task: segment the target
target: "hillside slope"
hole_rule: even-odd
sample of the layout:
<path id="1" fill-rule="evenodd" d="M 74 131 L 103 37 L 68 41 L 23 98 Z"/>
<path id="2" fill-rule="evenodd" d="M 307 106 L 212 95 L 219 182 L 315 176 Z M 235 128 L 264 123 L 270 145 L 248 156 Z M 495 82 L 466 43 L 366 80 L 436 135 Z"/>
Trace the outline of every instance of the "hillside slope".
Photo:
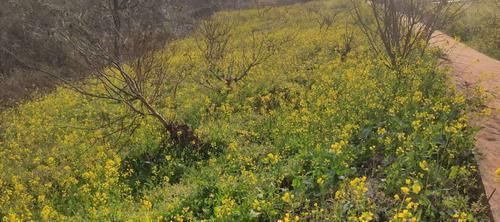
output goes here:
<path id="1" fill-rule="evenodd" d="M 270 50 L 272 54 L 252 69 L 244 78 L 230 86 L 210 74 L 199 46 L 199 31 L 171 45 L 168 52 L 180 52 L 171 57 L 168 76 L 176 76 L 188 66 L 190 71 L 178 86 L 175 94 L 162 98 L 165 104 L 160 111 L 169 118 L 193 127 L 203 143 L 185 147 L 175 147 L 155 120 L 149 117 L 133 119 L 123 118 L 128 108 L 114 102 L 92 99 L 65 88 L 0 113 L 0 218 L 6 221 L 34 220 L 49 221 L 380 221 L 416 221 L 488 220 L 487 207 L 478 179 L 478 172 L 473 154 L 475 130 L 467 124 L 467 112 L 480 102 L 477 97 L 465 97 L 450 88 L 446 72 L 438 68 L 437 55 L 433 52 L 415 60 L 398 73 L 389 70 L 371 56 L 361 34 L 347 13 L 338 14 L 330 25 L 323 22 L 333 12 L 346 12 L 349 4 L 344 1 L 316 1 L 291 6 L 218 13 L 211 18 L 232 28 L 228 51 L 218 71 L 228 75 L 251 56 L 257 39 L 264 39 L 266 44 L 258 45 L 259 50 Z M 281 42 L 280 47 L 269 47 L 268 42 Z M 103 90 L 98 85 L 91 90 Z"/>

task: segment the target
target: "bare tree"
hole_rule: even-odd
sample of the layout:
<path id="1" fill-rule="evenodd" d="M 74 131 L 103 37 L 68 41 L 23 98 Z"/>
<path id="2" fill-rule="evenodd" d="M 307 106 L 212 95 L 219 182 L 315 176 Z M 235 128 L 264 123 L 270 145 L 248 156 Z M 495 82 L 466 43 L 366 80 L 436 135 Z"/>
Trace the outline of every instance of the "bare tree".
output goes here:
<path id="1" fill-rule="evenodd" d="M 367 1 L 367 4 L 360 0 L 351 0 L 354 7 L 354 13 L 363 30 L 374 53 L 383 61 L 385 65 L 393 69 L 398 70 L 410 57 L 423 54 L 428 46 L 430 40 L 434 31 L 440 29 L 458 15 L 466 3 L 452 3 L 447 0 L 441 0 L 437 1 L 429 0 L 375 0 Z"/>
<path id="2" fill-rule="evenodd" d="M 331 27 L 334 23 L 337 16 L 340 15 L 340 11 L 335 11 L 332 13 L 331 11 L 325 12 L 318 8 L 312 8 L 308 10 L 310 10 L 314 13 L 316 22 L 319 26 L 320 30 L 327 30 L 331 28 Z"/>
<path id="3" fill-rule="evenodd" d="M 290 39 L 273 39 L 263 32 L 255 30 L 247 34 L 250 36 L 248 42 L 240 42 L 240 46 L 235 45 L 234 30 L 231 24 L 222 18 L 213 18 L 201 22 L 197 35 L 197 40 L 198 48 L 202 55 L 202 63 L 204 68 L 201 70 L 202 74 L 202 78 L 199 82 L 203 85 L 219 92 L 225 87 L 231 90 L 236 83 L 244 79 L 251 73 L 253 69 L 269 59 Z"/>
<path id="4" fill-rule="evenodd" d="M 350 28 L 348 24 L 345 24 L 345 29 L 342 35 L 342 40 L 341 45 L 337 45 L 335 48 L 335 51 L 340 54 L 340 57 L 342 62 L 346 61 L 348 54 L 352 51 L 353 47 L 354 37 L 354 31 Z"/>
<path id="5" fill-rule="evenodd" d="M 129 119 L 150 116 L 160 123 L 173 141 L 180 146 L 186 146 L 200 142 L 190 127 L 167 118 L 162 112 L 169 104 L 164 104 L 165 95 L 173 94 L 184 79 L 189 71 L 172 71 L 169 60 L 176 51 L 171 47 L 165 47 L 170 38 L 170 33 L 166 32 L 166 5 L 160 0 L 117 0 L 95 1 L 91 0 L 79 3 L 88 5 L 76 7 L 84 10 L 60 9 L 62 24 L 56 35 L 71 48 L 75 60 L 81 62 L 88 68 L 86 75 L 82 75 L 82 81 L 68 80 L 46 69 L 41 65 L 17 58 L 26 66 L 44 73 L 61 82 L 66 86 L 86 96 L 113 101 L 129 108 Z"/>

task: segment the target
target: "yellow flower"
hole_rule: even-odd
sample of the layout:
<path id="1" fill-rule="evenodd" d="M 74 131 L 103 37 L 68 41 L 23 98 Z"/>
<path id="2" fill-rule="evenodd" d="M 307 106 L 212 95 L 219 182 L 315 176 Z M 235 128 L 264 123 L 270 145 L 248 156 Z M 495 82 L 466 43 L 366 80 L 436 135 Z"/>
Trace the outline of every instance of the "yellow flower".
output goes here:
<path id="1" fill-rule="evenodd" d="M 41 202 L 45 202 L 46 198 L 46 196 L 44 195 L 39 195 L 37 199 L 39 201 L 37 202 L 43 203 Z"/>
<path id="2" fill-rule="evenodd" d="M 406 208 L 409 210 L 411 210 L 413 208 L 416 210 L 418 208 L 419 204 L 418 203 L 410 202 L 408 203 Z"/>
<path id="3" fill-rule="evenodd" d="M 397 194 L 395 194 L 394 197 L 395 200 L 400 200 L 400 196 Z"/>
<path id="4" fill-rule="evenodd" d="M 290 203 L 292 200 L 294 196 L 295 195 L 290 194 L 289 192 L 285 192 L 283 196 L 282 195 L 282 200 L 285 202 Z"/>
<path id="5" fill-rule="evenodd" d="M 53 214 L 54 214 L 54 209 L 49 206 L 44 206 L 43 209 L 42 207 L 41 216 L 43 220 L 47 221 L 51 219 Z"/>
<path id="6" fill-rule="evenodd" d="M 420 162 L 419 161 L 419 165 L 422 170 L 427 171 L 429 170 L 428 163 L 424 160 Z"/>
<path id="7" fill-rule="evenodd" d="M 363 212 L 359 218 L 358 218 L 360 222 L 369 222 L 373 220 L 374 218 L 374 217 L 373 213 L 369 212 Z"/>
<path id="8" fill-rule="evenodd" d="M 163 179 L 164 184 L 165 183 L 169 183 L 170 179 L 168 176 L 164 176 Z"/>
<path id="9" fill-rule="evenodd" d="M 149 200 L 143 199 L 142 202 L 143 207 L 147 210 L 152 208 L 152 204 Z"/>
<path id="10" fill-rule="evenodd" d="M 12 213 L 9 213 L 8 216 L 4 216 L 2 219 L 2 220 L 12 222 L 10 221 L 15 222 L 21 222 L 22 220 L 18 218 L 16 214 Z"/>
<path id="11" fill-rule="evenodd" d="M 279 154 L 276 154 L 276 155 L 272 153 L 269 153 L 267 156 L 266 160 L 271 163 L 273 164 L 277 164 L 275 163 L 279 162 L 280 158 Z"/>
<path id="12" fill-rule="evenodd" d="M 420 120 L 416 120 L 412 122 L 412 127 L 415 129 L 419 129 L 421 125 L 421 121 Z"/>
<path id="13" fill-rule="evenodd" d="M 412 191 L 417 194 L 421 191 L 421 186 L 417 183 L 415 183 L 412 187 Z"/>
<path id="14" fill-rule="evenodd" d="M 461 104 L 465 102 L 465 97 L 461 95 L 457 96 L 454 98 L 454 103 L 459 104 Z"/>
<path id="15" fill-rule="evenodd" d="M 316 182 L 318 183 L 318 185 L 322 186 L 324 184 L 325 180 L 323 176 L 321 176 L 319 177 L 318 178 Z"/>
<path id="16" fill-rule="evenodd" d="M 348 143 L 347 142 L 343 140 L 340 141 L 331 145 L 331 152 L 332 152 L 336 154 L 341 154 L 344 146 Z"/>
<path id="17" fill-rule="evenodd" d="M 423 96 L 422 92 L 418 91 L 416 91 L 413 96 L 413 99 L 417 102 L 421 101 L 423 97 Z"/>
<path id="18" fill-rule="evenodd" d="M 396 217 L 403 218 L 407 218 L 411 213 L 408 212 L 408 210 L 404 210 L 396 215 L 398 216 Z"/>
<path id="19" fill-rule="evenodd" d="M 339 190 L 335 192 L 335 199 L 337 200 L 341 199 L 345 196 L 343 191 Z"/>
<path id="20" fill-rule="evenodd" d="M 453 219 L 456 219 L 453 221 L 462 222 L 466 222 L 467 220 L 467 215 L 468 217 L 467 213 L 463 212 L 459 212 L 461 213 L 456 212 L 453 216 Z"/>
<path id="21" fill-rule="evenodd" d="M 105 169 L 109 171 L 109 170 L 113 169 L 113 168 L 115 164 L 115 163 L 112 159 L 108 159 L 107 161 L 106 159 L 105 165 Z"/>
<path id="22" fill-rule="evenodd" d="M 408 187 L 404 186 L 405 187 L 401 187 L 401 191 L 405 194 L 408 194 L 410 190 Z"/>
<path id="23" fill-rule="evenodd" d="M 380 135 L 384 135 L 386 132 L 385 128 L 378 128 L 377 130 L 377 134 Z"/>
<path id="24" fill-rule="evenodd" d="M 286 213 L 285 216 L 282 221 L 285 222 L 290 222 L 290 213 Z"/>

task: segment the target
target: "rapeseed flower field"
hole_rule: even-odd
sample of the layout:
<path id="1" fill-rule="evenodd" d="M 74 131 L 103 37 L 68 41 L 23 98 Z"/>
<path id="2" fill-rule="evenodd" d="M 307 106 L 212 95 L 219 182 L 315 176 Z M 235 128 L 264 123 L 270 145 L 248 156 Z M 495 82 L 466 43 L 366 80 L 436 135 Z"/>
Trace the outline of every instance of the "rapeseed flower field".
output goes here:
<path id="1" fill-rule="evenodd" d="M 161 110 L 165 116 L 190 126 L 206 145 L 196 149 L 175 146 L 161 130 L 161 126 L 147 116 L 134 119 L 123 118 L 128 107 L 112 102 L 89 98 L 63 87 L 52 92 L 0 113 L 0 217 L 4 221 L 327 221 L 483 221 L 488 219 L 488 209 L 479 183 L 477 167 L 473 155 L 475 129 L 466 123 L 470 113 L 478 108 L 481 100 L 480 89 L 475 97 L 458 94 L 450 85 L 445 70 L 439 69 L 436 49 L 414 60 L 399 73 L 389 70 L 369 52 L 368 46 L 349 13 L 341 13 L 327 30 L 317 23 L 320 14 L 348 9 L 348 4 L 341 1 L 315 1 L 289 6 L 216 13 L 212 18 L 227 21 L 234 27 L 231 44 L 235 61 L 243 58 L 255 32 L 284 43 L 268 59 L 257 65 L 241 80 L 229 87 L 219 84 L 216 91 L 199 83 L 199 79 L 208 79 L 196 41 L 196 32 L 168 46 L 181 53 L 172 57 L 172 70 L 182 70 L 187 64 L 193 67 L 174 95 L 163 98 L 165 105 Z M 353 33 L 352 49 L 346 56 L 338 52 L 348 33 Z"/>

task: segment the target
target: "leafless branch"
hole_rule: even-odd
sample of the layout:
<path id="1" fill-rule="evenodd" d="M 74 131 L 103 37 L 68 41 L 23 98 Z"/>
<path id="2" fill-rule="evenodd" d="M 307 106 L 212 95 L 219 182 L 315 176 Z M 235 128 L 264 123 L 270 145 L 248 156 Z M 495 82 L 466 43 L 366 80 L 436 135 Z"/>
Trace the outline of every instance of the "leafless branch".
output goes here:
<path id="1" fill-rule="evenodd" d="M 440 29 L 458 15 L 466 3 L 450 3 L 445 0 L 441 0 L 437 2 L 426 0 L 370 0 L 366 5 L 363 1 L 357 0 L 351 0 L 354 10 L 354 14 L 363 31 L 374 54 L 382 60 L 385 65 L 392 69 L 399 70 L 401 66 L 413 56 L 423 55 L 428 45 L 434 31 Z"/>

